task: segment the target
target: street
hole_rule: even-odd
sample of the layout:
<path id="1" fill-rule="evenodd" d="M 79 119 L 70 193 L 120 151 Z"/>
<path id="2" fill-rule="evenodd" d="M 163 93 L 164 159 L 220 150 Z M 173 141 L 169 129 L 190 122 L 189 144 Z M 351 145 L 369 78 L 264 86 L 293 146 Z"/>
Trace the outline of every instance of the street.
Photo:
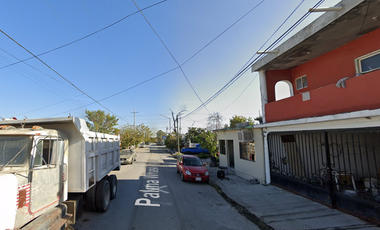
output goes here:
<path id="1" fill-rule="evenodd" d="M 78 230 L 97 229 L 260 229 L 243 216 L 221 197 L 213 187 L 205 183 L 199 183 L 181 182 L 179 174 L 176 173 L 176 160 L 169 154 L 165 150 L 165 146 L 158 146 L 152 145 L 138 150 L 137 160 L 131 165 L 122 165 L 121 170 L 113 172 L 118 178 L 118 186 L 117 197 L 111 201 L 111 205 L 106 213 L 96 213 L 85 211 L 80 219 L 73 227 Z"/>

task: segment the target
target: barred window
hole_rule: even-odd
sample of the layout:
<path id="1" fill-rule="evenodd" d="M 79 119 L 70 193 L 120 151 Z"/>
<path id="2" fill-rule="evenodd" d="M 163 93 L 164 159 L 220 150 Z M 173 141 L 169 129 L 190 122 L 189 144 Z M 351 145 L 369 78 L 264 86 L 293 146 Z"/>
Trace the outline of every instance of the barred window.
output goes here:
<path id="1" fill-rule="evenodd" d="M 219 146 L 220 154 L 226 155 L 226 149 L 225 140 L 219 140 Z"/>
<path id="2" fill-rule="evenodd" d="M 240 155 L 240 159 L 243 159 L 252 161 L 256 161 L 255 152 L 255 146 L 254 142 L 241 142 L 239 143 Z"/>

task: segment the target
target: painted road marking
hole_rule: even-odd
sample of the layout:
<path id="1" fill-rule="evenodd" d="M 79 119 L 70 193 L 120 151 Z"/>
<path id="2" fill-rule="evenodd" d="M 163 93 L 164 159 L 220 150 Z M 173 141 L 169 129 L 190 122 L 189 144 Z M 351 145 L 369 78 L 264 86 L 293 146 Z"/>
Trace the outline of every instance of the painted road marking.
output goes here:
<path id="1" fill-rule="evenodd" d="M 159 170 L 157 167 L 153 167 L 148 169 L 148 173 L 143 177 L 148 179 L 146 182 L 145 186 L 145 190 L 139 190 L 139 192 L 142 192 L 144 198 L 140 198 L 136 199 L 135 204 L 135 206 L 143 206 L 156 207 L 160 207 L 160 203 L 156 201 L 152 202 L 151 198 L 152 199 L 159 199 L 160 197 L 160 193 L 163 193 L 168 194 L 169 192 L 162 189 L 167 187 L 166 185 L 160 186 L 158 178 L 158 174 Z"/>

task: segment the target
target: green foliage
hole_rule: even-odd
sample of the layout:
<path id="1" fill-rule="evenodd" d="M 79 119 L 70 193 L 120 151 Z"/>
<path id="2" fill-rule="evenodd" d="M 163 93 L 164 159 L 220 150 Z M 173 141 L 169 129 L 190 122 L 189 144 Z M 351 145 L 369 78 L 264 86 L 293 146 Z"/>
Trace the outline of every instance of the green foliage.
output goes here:
<path id="1" fill-rule="evenodd" d="M 187 134 L 185 136 L 185 142 L 188 143 L 190 139 L 191 141 L 191 143 L 200 143 L 201 134 L 205 133 L 206 131 L 206 129 L 201 128 L 189 127 L 188 130 Z"/>
<path id="2" fill-rule="evenodd" d="M 210 157 L 210 154 L 205 153 L 201 153 L 197 155 L 200 159 L 204 159 Z"/>
<path id="3" fill-rule="evenodd" d="M 150 142 L 151 140 L 152 133 L 149 127 L 144 125 L 144 124 L 139 125 L 134 128 L 133 125 L 128 124 L 122 127 L 120 132 L 122 148 L 126 148 L 130 146 L 134 146 L 142 142 Z"/>
<path id="4" fill-rule="evenodd" d="M 168 135 L 165 141 L 165 146 L 170 149 L 177 149 L 178 147 L 177 141 L 177 137 L 174 135 Z"/>
<path id="5" fill-rule="evenodd" d="M 210 131 L 208 131 L 206 132 L 201 134 L 199 140 L 200 140 L 199 143 L 200 143 L 202 148 L 206 149 L 210 152 L 211 156 L 216 156 L 217 150 L 218 152 L 217 143 L 217 135 L 214 133 Z"/>
<path id="6" fill-rule="evenodd" d="M 157 141 L 157 142 L 161 142 L 164 135 L 165 137 L 166 135 L 166 133 L 161 130 L 160 130 L 156 133 Z"/>
<path id="7" fill-rule="evenodd" d="M 105 114 L 105 112 L 101 110 L 89 111 L 91 110 L 85 110 L 86 116 L 86 118 L 90 121 L 94 123 L 92 124 L 87 122 L 87 124 L 90 130 L 91 131 L 103 133 L 115 134 L 119 134 L 120 130 L 114 127 L 118 125 L 117 123 L 119 119 L 115 116 L 114 115 L 110 115 L 109 113 Z"/>
<path id="8" fill-rule="evenodd" d="M 254 125 L 254 120 L 250 117 L 247 118 L 243 116 L 239 116 L 235 115 L 231 118 L 230 119 L 230 128 L 235 128 L 236 126 L 236 124 L 240 123 L 249 122 L 251 126 L 253 123 Z"/>

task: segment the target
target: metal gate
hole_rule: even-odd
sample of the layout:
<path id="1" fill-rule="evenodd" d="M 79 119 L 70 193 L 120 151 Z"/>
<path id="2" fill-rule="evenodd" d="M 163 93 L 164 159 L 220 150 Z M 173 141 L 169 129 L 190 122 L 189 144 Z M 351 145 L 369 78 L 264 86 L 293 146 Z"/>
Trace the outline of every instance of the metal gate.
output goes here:
<path id="1" fill-rule="evenodd" d="M 268 138 L 272 184 L 273 183 L 294 191 L 315 200 L 323 203 L 331 207 L 342 209 L 356 214 L 361 217 L 373 220 L 373 222 L 380 223 L 380 129 L 368 130 L 357 130 L 333 130 L 298 132 L 269 133 Z"/>

